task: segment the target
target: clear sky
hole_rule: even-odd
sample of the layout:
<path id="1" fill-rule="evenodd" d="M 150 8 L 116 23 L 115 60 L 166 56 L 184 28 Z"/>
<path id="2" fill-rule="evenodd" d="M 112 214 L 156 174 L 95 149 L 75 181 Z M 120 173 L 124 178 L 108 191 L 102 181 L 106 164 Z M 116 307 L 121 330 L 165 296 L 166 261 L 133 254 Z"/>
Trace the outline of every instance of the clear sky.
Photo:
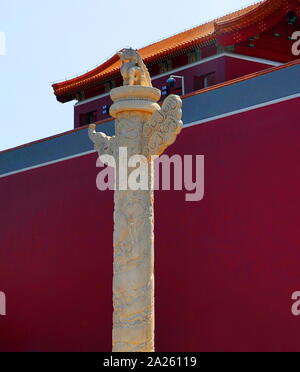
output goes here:
<path id="1" fill-rule="evenodd" d="M 6 42 L 6 56 L 0 56 L 0 150 L 6 149 L 69 130 L 73 128 L 73 102 L 62 104 L 56 101 L 51 86 L 52 82 L 62 81 L 85 72 L 109 58 L 118 50 L 126 46 L 138 48 L 246 6 L 255 2 L 250 0 L 154 0 L 150 1 L 134 0 L 1 0 L 0 11 L 0 32 L 5 32 Z"/>

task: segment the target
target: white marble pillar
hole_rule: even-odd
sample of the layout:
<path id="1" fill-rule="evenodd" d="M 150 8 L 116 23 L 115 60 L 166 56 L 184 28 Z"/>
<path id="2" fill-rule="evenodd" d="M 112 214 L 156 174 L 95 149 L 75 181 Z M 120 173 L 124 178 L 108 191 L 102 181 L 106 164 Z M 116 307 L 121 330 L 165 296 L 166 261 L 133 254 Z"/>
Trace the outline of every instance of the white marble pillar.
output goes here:
<path id="1" fill-rule="evenodd" d="M 154 213 L 152 184 L 153 179 L 152 168 L 152 155 L 160 155 L 168 145 L 174 142 L 182 127 L 181 116 L 181 99 L 176 96 L 168 96 L 161 108 L 157 103 L 160 98 L 160 90 L 148 85 L 127 85 L 111 90 L 111 97 L 114 103 L 110 109 L 110 113 L 115 119 L 115 137 L 108 137 L 102 133 L 96 133 L 94 124 L 90 126 L 89 135 L 100 155 L 109 154 L 114 156 L 117 168 L 116 173 L 114 223 L 114 255 L 113 300 L 114 311 L 113 316 L 113 352 L 154 352 Z M 148 166 L 148 190 L 133 190 L 126 187 L 118 176 L 119 170 L 127 172 L 127 182 L 134 169 L 128 167 L 121 156 L 126 148 L 128 159 L 135 155 L 144 155 L 144 161 Z M 141 68 L 145 69 L 144 65 L 140 63 Z M 145 74 L 144 79 L 149 75 Z"/>

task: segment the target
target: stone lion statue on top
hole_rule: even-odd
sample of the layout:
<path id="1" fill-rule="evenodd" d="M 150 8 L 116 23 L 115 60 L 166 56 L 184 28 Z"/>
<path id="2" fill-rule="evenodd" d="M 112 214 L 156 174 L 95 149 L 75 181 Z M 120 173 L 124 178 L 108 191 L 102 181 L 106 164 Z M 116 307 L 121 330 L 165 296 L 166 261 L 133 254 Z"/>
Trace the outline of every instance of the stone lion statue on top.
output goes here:
<path id="1" fill-rule="evenodd" d="M 151 78 L 147 68 L 142 59 L 139 53 L 135 50 L 131 48 L 124 49 L 120 52 L 118 54 L 121 60 L 122 64 L 120 71 L 123 78 L 123 86 L 132 85 L 137 85 L 148 86 L 152 87 Z"/>

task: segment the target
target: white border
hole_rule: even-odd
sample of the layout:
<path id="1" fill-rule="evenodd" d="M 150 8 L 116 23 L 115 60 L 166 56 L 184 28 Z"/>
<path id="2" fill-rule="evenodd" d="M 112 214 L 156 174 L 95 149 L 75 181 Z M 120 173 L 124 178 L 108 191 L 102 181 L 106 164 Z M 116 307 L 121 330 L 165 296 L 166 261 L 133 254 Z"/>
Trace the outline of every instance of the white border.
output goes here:
<path id="1" fill-rule="evenodd" d="M 217 59 L 224 57 L 229 57 L 253 62 L 265 64 L 277 67 L 284 64 L 270 60 L 253 57 L 238 54 L 234 54 L 223 52 L 225 53 L 218 54 L 187 65 L 174 69 L 162 74 L 157 75 L 152 77 L 152 81 L 159 79 L 162 77 L 166 76 L 182 71 L 187 70 L 191 68 L 208 62 Z M 110 93 L 103 93 L 103 94 L 77 102 L 74 106 L 75 107 L 91 102 L 110 95 Z"/>
<path id="2" fill-rule="evenodd" d="M 0 56 L 5 56 L 6 54 L 6 34 L 4 32 L 0 32 Z"/>
<path id="3" fill-rule="evenodd" d="M 216 120 L 235 115 L 249 111 L 279 103 L 297 98 L 300 98 L 300 93 L 296 94 L 269 101 L 259 104 L 247 107 L 246 108 L 237 110 L 205 119 L 200 120 L 185 124 L 183 129 L 191 127 L 197 125 L 210 122 Z M 90 154 L 95 152 L 95 150 L 92 150 L 80 153 L 48 162 L 47 162 L 30 167 L 14 171 L 0 175 L 0 178 L 2 178 L 19 173 L 38 168 L 57 163 L 67 160 Z"/>

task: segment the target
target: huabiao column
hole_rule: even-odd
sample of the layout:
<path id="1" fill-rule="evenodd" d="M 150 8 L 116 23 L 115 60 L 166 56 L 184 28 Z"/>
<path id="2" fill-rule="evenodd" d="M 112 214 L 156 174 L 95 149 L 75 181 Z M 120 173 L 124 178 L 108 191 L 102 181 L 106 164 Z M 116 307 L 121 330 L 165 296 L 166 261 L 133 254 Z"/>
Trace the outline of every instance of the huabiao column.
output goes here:
<path id="1" fill-rule="evenodd" d="M 114 251 L 113 304 L 114 308 L 113 319 L 113 352 L 154 352 L 154 240 L 153 181 L 153 156 L 159 156 L 169 145 L 173 143 L 182 128 L 181 113 L 181 101 L 179 97 L 174 95 L 167 96 L 161 108 L 157 103 L 160 98 L 160 90 L 152 87 L 148 71 L 139 54 L 134 49 L 124 49 L 119 55 L 122 61 L 121 72 L 124 82 L 124 86 L 111 90 L 111 97 L 114 102 L 110 109 L 110 113 L 115 119 L 115 137 L 109 137 L 104 134 L 95 131 L 95 125 L 91 125 L 89 129 L 89 135 L 100 155 L 108 154 L 114 156 L 116 165 L 114 225 Z M 130 178 L 135 178 L 135 170 L 137 164 L 144 163 L 142 168 L 144 173 L 139 175 L 139 180 L 146 179 L 143 187 L 131 187 Z"/>

